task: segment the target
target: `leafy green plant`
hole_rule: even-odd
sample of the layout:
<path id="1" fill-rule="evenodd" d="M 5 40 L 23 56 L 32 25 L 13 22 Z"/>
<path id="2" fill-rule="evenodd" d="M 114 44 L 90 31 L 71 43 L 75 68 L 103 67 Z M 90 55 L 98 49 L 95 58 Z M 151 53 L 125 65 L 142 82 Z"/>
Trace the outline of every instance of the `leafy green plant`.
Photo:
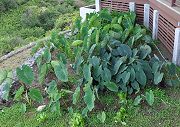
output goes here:
<path id="1" fill-rule="evenodd" d="M 45 112 L 38 114 L 37 119 L 38 122 L 41 123 L 45 122 L 46 121 L 48 117 Z"/>
<path id="2" fill-rule="evenodd" d="M 104 123 L 106 119 L 106 115 L 104 111 L 103 112 L 98 114 L 97 117 L 100 121 L 102 123 Z"/>
<path id="3" fill-rule="evenodd" d="M 84 124 L 84 120 L 81 114 L 77 113 L 73 113 L 73 114 L 72 118 L 71 118 L 69 123 L 71 127 L 84 127 L 85 125 Z"/>

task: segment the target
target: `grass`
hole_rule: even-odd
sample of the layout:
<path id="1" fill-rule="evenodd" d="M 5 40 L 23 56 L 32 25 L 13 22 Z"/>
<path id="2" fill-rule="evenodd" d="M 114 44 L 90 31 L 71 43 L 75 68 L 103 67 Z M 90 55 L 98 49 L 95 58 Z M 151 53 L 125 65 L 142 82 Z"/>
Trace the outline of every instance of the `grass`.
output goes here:
<path id="1" fill-rule="evenodd" d="M 180 92 L 179 94 L 180 88 L 167 88 L 166 90 L 154 89 L 155 101 L 154 106 L 150 107 L 144 104 L 138 107 L 131 106 L 127 109 L 128 115 L 126 119 L 127 126 L 130 127 L 179 127 L 180 125 Z M 15 105 L 9 108 L 4 108 L 0 113 L 0 126 L 3 127 L 58 127 L 69 127 L 68 123 L 70 119 L 70 115 L 69 114 L 64 112 L 61 116 L 55 114 L 47 111 L 44 111 L 47 117 L 47 119 L 43 121 L 39 122 L 38 123 L 38 118 L 40 113 L 37 113 L 34 108 L 29 109 L 27 113 L 24 114 L 20 113 L 18 104 L 15 104 Z M 116 107 L 118 100 L 116 96 L 117 95 L 109 94 L 111 95 L 100 96 L 101 100 L 101 101 L 105 106 L 109 108 L 105 109 L 99 109 L 90 113 L 89 117 L 85 119 L 85 123 L 87 127 L 119 127 L 124 126 L 120 123 L 116 123 L 114 119 L 116 115 L 117 110 L 116 112 L 117 107 Z M 97 113 L 98 113 L 104 110 L 106 113 L 106 120 L 104 124 L 101 123 L 97 118 Z"/>

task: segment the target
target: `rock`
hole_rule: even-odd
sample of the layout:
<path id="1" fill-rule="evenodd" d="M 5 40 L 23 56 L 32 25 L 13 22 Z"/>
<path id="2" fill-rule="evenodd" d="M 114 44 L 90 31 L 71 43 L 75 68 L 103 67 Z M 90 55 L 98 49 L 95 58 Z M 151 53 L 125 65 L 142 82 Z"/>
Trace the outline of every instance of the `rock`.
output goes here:
<path id="1" fill-rule="evenodd" d="M 38 107 L 37 110 L 39 112 L 41 112 L 46 106 L 47 105 L 42 105 Z"/>

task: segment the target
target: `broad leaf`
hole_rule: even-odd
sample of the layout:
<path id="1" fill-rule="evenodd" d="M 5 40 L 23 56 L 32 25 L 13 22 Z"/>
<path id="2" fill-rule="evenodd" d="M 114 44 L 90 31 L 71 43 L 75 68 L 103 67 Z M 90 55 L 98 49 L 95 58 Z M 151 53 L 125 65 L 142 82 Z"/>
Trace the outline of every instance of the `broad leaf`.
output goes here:
<path id="1" fill-rule="evenodd" d="M 141 96 L 137 96 L 134 101 L 134 105 L 136 106 L 139 105 L 142 99 Z"/>
<path id="2" fill-rule="evenodd" d="M 8 73 L 6 70 L 1 70 L 0 73 L 0 86 L 6 78 Z"/>
<path id="3" fill-rule="evenodd" d="M 34 76 L 32 68 L 26 65 L 23 65 L 22 68 L 23 69 L 17 68 L 16 71 L 18 79 L 22 81 L 22 82 L 26 84 L 31 85 L 34 79 Z"/>
<path id="4" fill-rule="evenodd" d="M 80 95 L 80 87 L 77 87 L 73 95 L 73 104 L 76 104 L 78 102 Z"/>
<path id="5" fill-rule="evenodd" d="M 156 72 L 154 75 L 154 84 L 156 84 L 156 85 L 160 83 L 162 81 L 164 74 L 165 73 Z"/>
<path id="6" fill-rule="evenodd" d="M 143 70 L 141 69 L 138 71 L 136 71 L 136 80 L 143 86 L 145 86 L 147 82 L 147 78 Z"/>
<path id="7" fill-rule="evenodd" d="M 76 47 L 81 45 L 82 43 L 83 45 L 83 41 L 81 40 L 77 40 L 73 42 L 72 45 L 72 46 Z"/>
<path id="8" fill-rule="evenodd" d="M 91 79 L 91 65 L 89 64 L 90 65 L 85 64 L 83 68 L 83 72 L 84 78 L 87 80 L 85 81 L 90 81 Z"/>
<path id="9" fill-rule="evenodd" d="M 51 63 L 54 69 L 55 74 L 58 79 L 63 82 L 67 82 L 68 80 L 68 73 L 66 65 L 64 65 L 62 61 L 58 62 L 60 61 L 52 61 Z"/>
<path id="10" fill-rule="evenodd" d="M 106 115 L 104 111 L 103 112 L 98 114 L 97 117 L 100 121 L 102 123 L 104 123 L 106 119 Z"/>
<path id="11" fill-rule="evenodd" d="M 110 70 L 108 68 L 104 68 L 104 70 L 103 70 L 101 75 L 103 80 L 107 82 L 109 82 L 111 80 L 112 76 Z"/>
<path id="12" fill-rule="evenodd" d="M 16 92 L 14 99 L 15 100 L 19 101 L 21 98 L 24 91 L 24 86 L 21 86 Z"/>
<path id="13" fill-rule="evenodd" d="M 118 92 L 118 88 L 116 84 L 113 82 L 106 82 L 104 83 L 107 88 L 111 91 L 116 92 Z"/>
<path id="14" fill-rule="evenodd" d="M 48 70 L 47 64 L 43 64 L 40 69 L 38 80 L 40 84 L 43 84 Z"/>
<path id="15" fill-rule="evenodd" d="M 51 54 L 50 49 L 46 48 L 44 51 L 44 52 L 43 56 L 46 62 L 49 63 L 51 60 Z"/>
<path id="16" fill-rule="evenodd" d="M 150 90 L 150 91 L 145 93 L 145 96 L 146 100 L 150 106 L 152 106 L 154 102 L 154 95 L 152 90 Z"/>
<path id="17" fill-rule="evenodd" d="M 28 94 L 29 94 L 29 95 L 31 99 L 40 103 L 43 101 L 43 97 L 39 89 L 31 88 Z"/>
<path id="18" fill-rule="evenodd" d="M 92 111 L 93 107 L 94 109 L 94 105 L 95 97 L 94 92 L 91 88 L 91 85 L 92 81 L 90 81 L 86 84 L 85 85 L 84 90 L 85 94 L 84 97 L 84 101 L 86 104 L 89 111 Z"/>
<path id="19" fill-rule="evenodd" d="M 141 59 L 145 59 L 151 52 L 152 51 L 150 46 L 146 45 L 142 46 L 141 46 L 139 51 L 140 53 L 140 57 Z"/>

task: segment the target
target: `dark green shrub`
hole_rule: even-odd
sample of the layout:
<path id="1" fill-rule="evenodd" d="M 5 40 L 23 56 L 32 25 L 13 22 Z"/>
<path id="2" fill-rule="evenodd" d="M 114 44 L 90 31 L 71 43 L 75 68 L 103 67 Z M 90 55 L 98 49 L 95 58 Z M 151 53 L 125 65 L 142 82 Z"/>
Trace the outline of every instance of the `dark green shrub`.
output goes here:
<path id="1" fill-rule="evenodd" d="M 55 13 L 48 10 L 44 11 L 43 14 L 42 12 L 38 18 L 40 24 L 38 25 L 47 31 L 52 29 L 53 28 L 55 23 L 56 15 Z"/>
<path id="2" fill-rule="evenodd" d="M 2 12 L 6 11 L 6 9 L 4 4 L 1 0 L 0 3 L 0 12 Z"/>
<path id="3" fill-rule="evenodd" d="M 17 2 L 15 1 L 17 0 L 1 0 L 0 5 L 0 12 L 4 12 L 14 8 L 17 8 L 18 6 Z"/>
<path id="4" fill-rule="evenodd" d="M 28 27 L 34 27 L 39 25 L 40 24 L 39 19 L 40 11 L 38 7 L 34 6 L 33 7 L 29 7 L 24 13 L 21 18 L 21 22 L 23 26 Z"/>
<path id="5" fill-rule="evenodd" d="M 19 5 L 21 5 L 26 3 L 30 0 L 16 0 L 16 3 Z"/>

